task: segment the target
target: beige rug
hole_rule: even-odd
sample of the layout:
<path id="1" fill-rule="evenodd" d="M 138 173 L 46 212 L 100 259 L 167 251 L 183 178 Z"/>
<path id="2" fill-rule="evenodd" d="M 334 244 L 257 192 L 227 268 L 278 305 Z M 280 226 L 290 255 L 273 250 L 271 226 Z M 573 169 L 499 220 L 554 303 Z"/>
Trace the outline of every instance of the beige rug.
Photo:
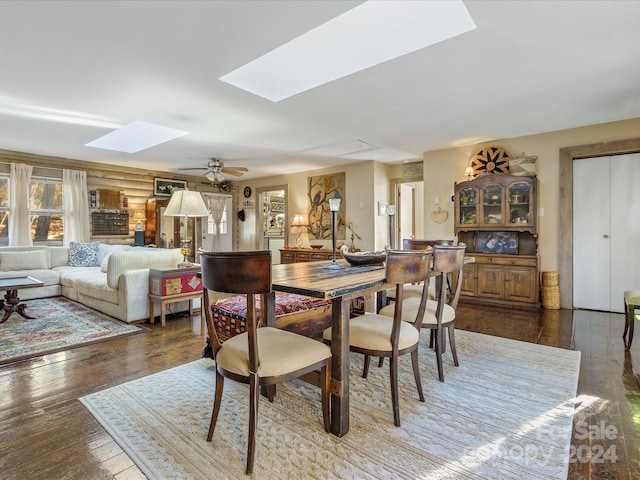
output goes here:
<path id="1" fill-rule="evenodd" d="M 448 353 L 445 360 L 445 383 L 438 382 L 433 352 L 422 347 L 422 376 L 427 402 L 418 402 L 408 357 L 401 360 L 400 379 L 402 428 L 393 427 L 387 368 L 372 367 L 368 380 L 360 378 L 361 356 L 352 355 L 350 432 L 341 439 L 322 431 L 319 390 L 296 381 L 280 386 L 274 404 L 261 400 L 254 479 L 566 479 L 573 413 L 581 353 L 461 331 L 457 331 L 460 368 L 454 367 Z M 213 442 L 205 442 L 210 417 L 215 379 L 212 360 L 203 359 L 99 392 L 80 399 L 150 479 L 219 479 L 244 478 L 247 426 L 248 387 L 226 381 L 223 402 Z"/>

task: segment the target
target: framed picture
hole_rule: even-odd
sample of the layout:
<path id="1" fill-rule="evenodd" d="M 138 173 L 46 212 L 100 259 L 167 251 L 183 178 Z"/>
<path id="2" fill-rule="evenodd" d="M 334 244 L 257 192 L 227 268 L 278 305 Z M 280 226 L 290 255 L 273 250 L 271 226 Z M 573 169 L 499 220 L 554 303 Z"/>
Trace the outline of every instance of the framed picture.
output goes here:
<path id="1" fill-rule="evenodd" d="M 475 248 L 475 253 L 492 253 L 513 254 L 517 254 L 518 248 L 518 237 L 517 232 L 477 232 Z"/>
<path id="2" fill-rule="evenodd" d="M 174 190 L 178 190 L 185 189 L 187 185 L 186 181 L 167 179 L 158 178 L 154 178 L 154 196 L 171 196 Z"/>

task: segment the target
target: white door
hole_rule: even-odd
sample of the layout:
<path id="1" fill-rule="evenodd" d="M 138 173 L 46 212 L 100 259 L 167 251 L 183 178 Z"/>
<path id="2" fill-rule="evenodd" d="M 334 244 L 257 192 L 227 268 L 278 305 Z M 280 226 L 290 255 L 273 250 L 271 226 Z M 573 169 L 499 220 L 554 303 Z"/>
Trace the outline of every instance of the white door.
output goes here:
<path id="1" fill-rule="evenodd" d="M 634 193 L 635 184 L 640 177 L 640 154 L 603 157 L 575 160 L 573 164 L 574 175 L 573 196 L 573 263 L 574 307 L 587 309 L 617 312 L 623 312 L 623 291 L 640 288 L 640 254 L 637 247 L 640 243 L 640 200 Z"/>
<path id="2" fill-rule="evenodd" d="M 415 238 L 415 188 L 410 184 L 399 184 L 399 209 L 397 209 L 399 236 L 399 244 L 394 248 L 402 249 L 403 239 L 411 239 Z"/>
<path id="3" fill-rule="evenodd" d="M 202 248 L 206 251 L 233 251 L 232 239 L 232 228 L 233 222 L 231 222 L 229 216 L 232 209 L 232 196 L 228 195 L 207 193 L 202 193 L 209 211 L 209 217 L 201 222 L 202 226 Z M 220 225 L 220 231 L 216 232 L 216 226 L 211 212 L 210 199 L 214 198 L 220 198 L 225 200 L 225 204 Z"/>

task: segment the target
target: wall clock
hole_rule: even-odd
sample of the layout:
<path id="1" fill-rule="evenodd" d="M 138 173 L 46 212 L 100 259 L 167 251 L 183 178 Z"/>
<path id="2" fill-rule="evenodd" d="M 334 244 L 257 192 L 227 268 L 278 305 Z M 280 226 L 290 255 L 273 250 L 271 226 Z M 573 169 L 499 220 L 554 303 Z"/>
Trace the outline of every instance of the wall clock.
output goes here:
<path id="1" fill-rule="evenodd" d="M 474 154 L 471 158 L 471 166 L 475 176 L 485 173 L 495 173 L 506 174 L 509 170 L 509 154 L 502 147 L 493 147 L 489 146 L 483 148 Z"/>
<path id="2" fill-rule="evenodd" d="M 251 195 L 252 191 L 251 187 L 247 186 L 244 189 L 244 194 L 245 198 L 249 198 Z"/>

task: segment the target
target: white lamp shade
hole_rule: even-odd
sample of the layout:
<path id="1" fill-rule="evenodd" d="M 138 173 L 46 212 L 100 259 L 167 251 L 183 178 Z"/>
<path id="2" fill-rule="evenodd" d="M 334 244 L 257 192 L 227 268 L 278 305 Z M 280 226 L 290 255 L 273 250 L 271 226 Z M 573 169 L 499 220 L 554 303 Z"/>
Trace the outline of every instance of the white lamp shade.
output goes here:
<path id="1" fill-rule="evenodd" d="M 205 217 L 209 215 L 209 213 L 202 197 L 200 193 L 195 191 L 190 191 L 186 189 L 174 191 L 164 213 L 165 216 L 196 217 Z"/>
<path id="2" fill-rule="evenodd" d="M 329 201 L 330 210 L 333 211 L 339 211 L 341 199 L 339 198 L 331 198 L 327 201 Z"/>

